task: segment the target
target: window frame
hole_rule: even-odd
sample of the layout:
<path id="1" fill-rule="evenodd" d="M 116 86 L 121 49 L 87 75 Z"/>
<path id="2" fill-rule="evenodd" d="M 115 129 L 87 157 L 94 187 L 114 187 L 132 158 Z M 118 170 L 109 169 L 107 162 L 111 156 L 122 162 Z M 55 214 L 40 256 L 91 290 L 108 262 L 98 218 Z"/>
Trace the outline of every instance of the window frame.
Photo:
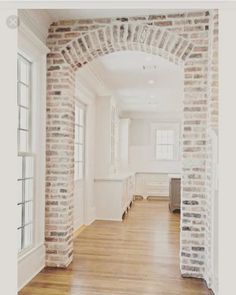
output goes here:
<path id="1" fill-rule="evenodd" d="M 22 51 L 18 50 L 17 55 L 17 100 L 18 114 L 17 137 L 17 155 L 19 159 L 20 157 L 22 162 L 21 167 L 22 171 L 21 172 L 22 177 L 17 179 L 17 181 L 21 182 L 21 187 L 22 191 L 21 196 L 22 197 L 21 201 L 17 200 L 17 206 L 21 206 L 21 225 L 17 226 L 17 230 L 21 230 L 21 242 L 20 240 L 21 247 L 18 247 L 18 255 L 22 256 L 33 248 L 35 243 L 35 224 L 34 220 L 35 216 L 35 153 L 32 152 L 33 145 L 32 140 L 33 134 L 33 123 L 32 119 L 33 113 L 33 67 L 34 65 L 32 60 L 25 54 Z M 28 79 L 29 79 L 28 84 L 21 81 L 20 72 L 20 59 L 27 63 L 27 66 L 29 66 Z M 20 85 L 26 86 L 28 90 L 28 107 L 22 105 L 20 99 Z M 27 109 L 28 113 L 28 129 L 20 128 L 21 120 L 21 108 Z M 22 151 L 20 148 L 20 130 L 28 132 L 28 137 L 26 150 Z M 28 200 L 26 200 L 26 180 L 32 180 L 32 197 Z M 26 162 L 27 157 L 32 159 L 32 177 L 26 177 L 27 170 L 26 169 Z M 30 209 L 31 220 L 25 223 L 26 217 L 26 204 L 31 202 L 31 211 Z M 26 234 L 25 229 L 27 226 L 31 226 L 30 233 L 30 243 L 27 245 L 25 245 L 26 241 Z"/>
<path id="2" fill-rule="evenodd" d="M 169 128 L 156 128 L 155 133 L 155 159 L 158 161 L 174 161 L 175 159 L 175 131 L 173 129 Z M 159 131 L 172 131 L 173 133 L 172 140 L 173 142 L 171 144 L 167 143 L 163 143 L 159 144 L 158 142 L 157 133 Z M 172 148 L 172 158 L 164 158 L 158 157 L 157 147 L 159 146 L 166 146 L 164 147 L 171 146 Z"/>
<path id="3" fill-rule="evenodd" d="M 181 159 L 181 155 L 180 150 L 181 152 L 181 136 L 180 138 L 181 132 L 181 121 L 176 119 L 177 120 L 169 121 L 153 121 L 149 124 L 151 124 L 151 135 L 152 155 L 152 160 L 156 162 L 169 162 L 180 161 Z M 173 160 L 165 159 L 158 159 L 156 153 L 157 140 L 156 133 L 156 129 L 161 130 L 173 130 L 174 133 L 173 138 L 174 138 L 173 145 Z"/>

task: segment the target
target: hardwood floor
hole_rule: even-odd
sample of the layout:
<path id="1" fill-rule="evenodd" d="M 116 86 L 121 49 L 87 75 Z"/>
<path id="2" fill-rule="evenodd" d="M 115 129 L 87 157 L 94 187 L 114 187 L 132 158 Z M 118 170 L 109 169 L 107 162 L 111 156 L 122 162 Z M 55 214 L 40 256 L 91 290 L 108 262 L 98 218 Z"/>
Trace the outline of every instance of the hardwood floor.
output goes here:
<path id="1" fill-rule="evenodd" d="M 75 240 L 75 249 L 74 260 L 68 269 L 63 270 L 59 269 L 45 269 L 32 280 L 19 294 L 25 295 L 119 295 L 193 295 L 212 294 L 207 288 L 203 280 L 184 278 L 180 277 L 179 264 L 179 214 L 175 214 L 169 213 L 167 201 L 135 201 L 124 222 L 95 221 L 92 225 L 88 226 Z"/>

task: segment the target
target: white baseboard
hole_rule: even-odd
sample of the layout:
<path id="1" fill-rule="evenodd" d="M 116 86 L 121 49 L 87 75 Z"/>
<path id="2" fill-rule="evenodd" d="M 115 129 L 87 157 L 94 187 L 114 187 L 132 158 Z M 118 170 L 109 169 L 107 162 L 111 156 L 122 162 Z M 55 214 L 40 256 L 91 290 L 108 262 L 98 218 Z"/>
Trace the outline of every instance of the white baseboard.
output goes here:
<path id="1" fill-rule="evenodd" d="M 219 293 L 218 288 L 218 278 L 215 277 L 213 280 L 211 290 L 213 291 L 214 295 L 218 295 L 218 291 Z"/>
<path id="2" fill-rule="evenodd" d="M 18 263 L 18 291 L 20 290 L 36 276 L 45 266 L 45 246 L 42 244 L 32 249 L 28 254 L 26 253 L 23 257 L 19 258 Z"/>

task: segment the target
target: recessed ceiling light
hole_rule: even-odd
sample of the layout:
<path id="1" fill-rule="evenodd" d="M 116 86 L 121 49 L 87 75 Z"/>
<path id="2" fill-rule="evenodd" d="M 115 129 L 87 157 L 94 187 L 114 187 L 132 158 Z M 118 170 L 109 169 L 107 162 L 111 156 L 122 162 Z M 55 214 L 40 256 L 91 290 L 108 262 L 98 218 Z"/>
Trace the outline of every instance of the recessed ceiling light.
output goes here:
<path id="1" fill-rule="evenodd" d="M 153 99 L 155 98 L 155 95 L 150 95 L 150 98 Z"/>
<path id="2" fill-rule="evenodd" d="M 154 84 L 155 82 L 155 81 L 151 79 L 151 80 L 148 81 L 148 84 Z"/>

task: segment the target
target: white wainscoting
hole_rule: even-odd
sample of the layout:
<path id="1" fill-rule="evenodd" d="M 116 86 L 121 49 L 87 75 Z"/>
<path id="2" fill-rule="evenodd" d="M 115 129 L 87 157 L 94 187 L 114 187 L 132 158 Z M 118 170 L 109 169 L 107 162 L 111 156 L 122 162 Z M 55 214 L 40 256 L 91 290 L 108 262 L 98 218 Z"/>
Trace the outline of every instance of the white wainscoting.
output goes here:
<path id="1" fill-rule="evenodd" d="M 45 264 L 45 247 L 43 244 L 39 246 L 34 248 L 25 255 L 19 258 L 18 261 L 18 290 L 22 289 L 25 285 L 29 282 L 44 268 Z"/>
<path id="2" fill-rule="evenodd" d="M 137 172 L 135 176 L 135 184 L 136 182 L 135 189 L 135 195 L 142 195 L 145 199 L 149 196 L 158 197 L 164 197 L 168 198 L 169 196 L 169 178 L 167 173 L 156 173 L 144 172 L 146 173 Z"/>

